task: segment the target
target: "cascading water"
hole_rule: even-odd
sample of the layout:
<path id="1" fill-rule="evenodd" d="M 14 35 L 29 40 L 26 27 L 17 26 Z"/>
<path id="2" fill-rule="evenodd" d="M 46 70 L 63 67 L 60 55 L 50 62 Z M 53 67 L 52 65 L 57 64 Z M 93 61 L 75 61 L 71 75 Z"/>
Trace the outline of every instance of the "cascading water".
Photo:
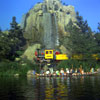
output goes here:
<path id="1" fill-rule="evenodd" d="M 57 21 L 56 14 L 54 13 L 52 14 L 47 11 L 47 7 L 45 3 L 44 2 L 43 11 L 44 11 L 43 15 L 43 19 L 44 33 L 44 44 L 46 49 L 55 49 L 57 45 L 58 47 L 59 44 L 59 39 L 58 30 Z"/>
<path id="2" fill-rule="evenodd" d="M 56 42 L 55 40 L 56 44 L 54 45 L 59 46 L 59 37 L 58 28 L 57 21 L 56 14 L 54 14 L 55 24 L 56 36 Z"/>
<path id="3" fill-rule="evenodd" d="M 45 48 L 49 49 L 53 49 L 54 47 L 53 35 L 52 30 L 52 17 L 50 13 L 45 13 L 43 14 L 43 18 L 44 32 L 44 42 Z"/>

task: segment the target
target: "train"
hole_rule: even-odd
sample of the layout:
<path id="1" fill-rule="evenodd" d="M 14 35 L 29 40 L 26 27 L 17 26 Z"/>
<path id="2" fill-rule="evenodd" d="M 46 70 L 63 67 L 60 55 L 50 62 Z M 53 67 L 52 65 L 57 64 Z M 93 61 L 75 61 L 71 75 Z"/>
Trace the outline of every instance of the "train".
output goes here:
<path id="1" fill-rule="evenodd" d="M 39 63 L 43 63 L 41 62 L 49 63 L 57 61 L 55 62 L 59 61 L 57 62 L 64 60 L 68 60 L 69 58 L 67 54 L 63 54 L 59 51 L 54 49 L 46 49 L 42 50 L 38 49 L 35 51 L 36 61 Z"/>
<path id="2" fill-rule="evenodd" d="M 34 60 L 35 62 L 40 63 L 47 63 L 45 64 L 50 63 L 48 64 L 56 63 L 57 61 L 57 63 L 61 61 L 70 59 L 83 60 L 87 59 L 88 58 L 84 58 L 82 54 L 74 55 L 71 56 L 71 57 L 66 54 L 62 54 L 59 50 L 52 49 L 48 49 L 40 50 L 42 49 L 37 49 L 35 52 L 35 56 L 36 56 Z M 96 59 L 94 60 L 100 61 L 100 58 L 98 54 L 92 54 L 91 57 L 91 59 Z"/>

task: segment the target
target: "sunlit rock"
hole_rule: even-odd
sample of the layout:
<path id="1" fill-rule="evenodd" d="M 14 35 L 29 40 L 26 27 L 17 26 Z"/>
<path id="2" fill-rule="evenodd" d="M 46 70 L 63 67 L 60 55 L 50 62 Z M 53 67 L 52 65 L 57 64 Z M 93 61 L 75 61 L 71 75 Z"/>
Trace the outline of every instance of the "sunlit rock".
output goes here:
<path id="1" fill-rule="evenodd" d="M 58 36 L 61 35 L 66 35 L 67 33 L 66 31 L 65 33 L 65 28 L 71 19 L 73 23 L 76 21 L 76 14 L 73 6 L 69 5 L 63 5 L 60 0 L 45 0 L 41 3 L 39 3 L 37 4 L 26 13 L 28 14 L 24 14 L 21 26 L 25 29 L 24 36 L 27 40 L 27 43 L 30 44 L 38 42 L 39 44 L 39 42 L 43 44 L 44 44 L 45 28 L 45 24 L 46 24 L 47 25 L 51 23 L 49 23 L 47 23 L 51 20 L 46 21 L 46 20 L 45 18 L 45 23 L 44 22 L 43 18 L 44 18 L 45 13 L 48 13 L 51 17 L 53 14 L 56 18 L 56 20 L 55 19 L 55 18 L 52 19 L 56 21 L 56 22 L 57 28 L 55 27 L 53 28 L 56 28 L 59 34 Z M 52 40 L 56 37 L 53 35 L 57 33 L 52 31 L 53 36 L 51 37 L 53 37 Z M 52 22 L 51 25 L 53 25 L 53 24 Z M 58 38 L 60 38 L 59 36 Z M 47 39 L 48 41 L 48 38 Z"/>
<path id="2" fill-rule="evenodd" d="M 34 56 L 36 49 L 38 49 L 42 46 L 39 44 L 33 44 L 35 45 L 30 46 L 26 49 L 24 53 L 21 57 L 22 58 L 24 58 L 28 60 L 33 61 L 33 58 L 35 58 L 35 54 Z"/>

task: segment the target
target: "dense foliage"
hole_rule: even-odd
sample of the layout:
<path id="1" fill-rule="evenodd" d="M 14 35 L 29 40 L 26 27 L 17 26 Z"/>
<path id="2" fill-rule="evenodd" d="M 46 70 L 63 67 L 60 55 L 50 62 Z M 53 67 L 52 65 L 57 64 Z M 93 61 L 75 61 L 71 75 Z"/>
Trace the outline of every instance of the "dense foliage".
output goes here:
<path id="1" fill-rule="evenodd" d="M 10 54 L 9 56 L 12 57 L 9 59 L 13 59 L 17 56 L 20 56 L 18 55 L 18 51 L 24 50 L 23 49 L 24 44 L 25 46 L 25 38 L 23 36 L 23 31 L 20 27 L 16 21 L 16 17 L 13 17 L 12 19 L 12 23 L 10 23 L 11 27 L 11 29 L 9 31 L 9 36 L 8 36 L 11 42 L 12 42 Z"/>
<path id="2" fill-rule="evenodd" d="M 3 33 L 3 32 L 0 31 L 0 60 L 5 59 L 7 59 L 8 56 L 10 51 L 11 51 L 11 48 L 10 47 L 12 44 L 8 37 L 8 35 Z"/>
<path id="3" fill-rule="evenodd" d="M 59 69 L 64 68 L 65 71 L 67 67 L 68 68 L 71 69 L 72 67 L 75 71 L 76 67 L 77 69 L 80 68 L 81 65 L 82 67 L 83 68 L 85 72 L 90 72 L 90 69 L 93 68 L 95 69 L 95 72 L 99 67 L 100 69 L 100 63 L 92 59 L 91 61 L 89 60 L 86 61 L 73 59 L 69 59 L 68 61 L 61 61 L 57 66 Z"/>
<path id="4" fill-rule="evenodd" d="M 1 31 L 0 32 L 0 60 L 5 59 L 13 60 L 20 55 L 19 52 L 21 52 L 23 49 L 24 44 L 25 46 L 25 40 L 23 36 L 23 31 L 20 27 L 16 21 L 16 17 L 13 17 L 12 19 L 12 23 L 10 24 L 11 26 L 11 28 L 8 32 L 8 34 L 4 33 Z"/>
<path id="5" fill-rule="evenodd" d="M 73 24 L 74 23 L 70 20 L 69 24 L 65 27 L 65 30 L 68 34 L 67 35 L 62 37 L 60 41 L 62 45 L 63 44 L 66 48 L 66 49 L 70 51 L 70 53 L 69 54 L 72 59 L 70 59 L 67 61 L 63 61 L 58 64 L 59 69 L 60 68 L 64 67 L 63 68 L 69 67 L 67 68 L 72 68 L 72 64 L 74 68 L 79 68 L 81 64 L 82 66 L 85 71 L 89 71 L 91 67 L 94 67 L 95 69 L 99 68 L 100 64 L 99 62 L 100 60 L 100 52 L 99 54 L 100 50 L 100 23 L 98 23 L 98 28 L 97 26 L 98 32 L 92 32 L 91 28 L 88 25 L 87 21 L 84 21 L 82 15 L 81 17 L 77 11 L 76 16 L 77 22 Z M 76 56 L 76 59 L 73 58 Z"/>
<path id="6" fill-rule="evenodd" d="M 66 49 L 70 51 L 70 56 L 74 55 L 78 55 L 82 54 L 82 55 L 84 59 L 91 58 L 91 56 L 89 55 L 100 53 L 98 52 L 99 48 L 99 41 L 100 43 L 99 38 L 97 35 L 99 35 L 99 33 L 96 33 L 94 34 L 89 26 L 88 27 L 87 21 L 84 21 L 82 17 L 83 16 L 79 16 L 78 12 L 76 18 L 77 18 L 77 22 L 73 24 L 71 20 L 69 23 L 65 28 L 66 31 L 69 35 L 62 37 L 61 41 L 61 45 L 62 43 L 66 48 Z"/>
<path id="7" fill-rule="evenodd" d="M 34 71 L 35 69 L 37 73 L 39 69 L 34 63 L 31 63 L 27 60 L 26 62 L 22 64 L 23 63 L 14 62 L 8 61 L 4 61 L 0 62 L 0 77 L 3 76 L 8 76 L 6 77 L 11 76 L 12 76 L 12 77 L 17 74 L 19 74 L 19 76 L 26 76 L 28 71 L 31 70 L 33 70 L 34 67 Z"/>

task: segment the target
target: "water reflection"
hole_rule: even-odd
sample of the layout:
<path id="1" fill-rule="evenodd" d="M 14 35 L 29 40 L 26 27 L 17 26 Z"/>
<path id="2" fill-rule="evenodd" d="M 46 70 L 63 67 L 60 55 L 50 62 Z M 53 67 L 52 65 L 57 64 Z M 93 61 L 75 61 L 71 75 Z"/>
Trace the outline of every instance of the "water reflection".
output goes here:
<path id="1" fill-rule="evenodd" d="M 35 97 L 37 97 L 37 100 L 62 100 L 62 98 L 67 98 L 68 94 L 67 93 L 67 84 L 64 84 L 64 83 L 63 79 L 57 78 L 51 78 L 48 77 L 44 78 L 38 78 L 34 79 L 32 78 L 28 79 L 28 83 L 30 84 L 31 82 L 34 88 L 34 84 L 35 86 L 35 90 L 36 88 L 35 93 Z"/>
<path id="2" fill-rule="evenodd" d="M 56 77 L 48 78 L 50 77 L 33 78 L 0 78 L 0 100 L 100 100 L 100 77 L 98 76 L 81 76 L 77 77 L 73 76 L 75 77 Z"/>
<path id="3" fill-rule="evenodd" d="M 61 78 L 51 78 L 53 79 L 49 78 L 46 78 L 46 82 L 47 80 L 49 84 L 46 84 L 45 93 L 46 97 L 45 95 L 45 100 L 61 100 L 61 98 L 64 98 L 68 96 L 67 91 L 67 85 L 64 84 L 60 79 Z M 62 78 L 62 80 L 63 80 L 63 79 Z"/>

